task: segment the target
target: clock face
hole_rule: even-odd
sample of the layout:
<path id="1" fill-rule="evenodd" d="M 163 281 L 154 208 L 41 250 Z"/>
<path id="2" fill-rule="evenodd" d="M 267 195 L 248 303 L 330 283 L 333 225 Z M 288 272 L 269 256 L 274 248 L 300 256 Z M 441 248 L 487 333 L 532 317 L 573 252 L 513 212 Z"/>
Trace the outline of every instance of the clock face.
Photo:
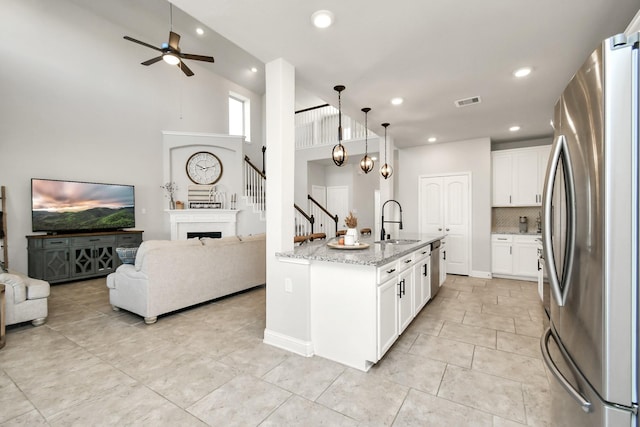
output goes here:
<path id="1" fill-rule="evenodd" d="M 215 155 L 205 151 L 195 153 L 187 160 L 186 167 L 187 174 L 191 181 L 197 184 L 209 185 L 214 184 L 221 178 L 222 172 L 222 164 L 219 158 Z"/>

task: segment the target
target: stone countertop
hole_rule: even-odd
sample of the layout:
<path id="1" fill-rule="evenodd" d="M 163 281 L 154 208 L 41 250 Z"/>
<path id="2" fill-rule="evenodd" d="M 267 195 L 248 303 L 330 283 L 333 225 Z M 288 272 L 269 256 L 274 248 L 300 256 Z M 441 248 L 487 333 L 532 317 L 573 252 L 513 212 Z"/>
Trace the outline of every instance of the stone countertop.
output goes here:
<path id="1" fill-rule="evenodd" d="M 327 246 L 327 242 L 336 242 L 338 238 L 308 242 L 295 247 L 293 251 L 276 253 L 277 257 L 333 262 L 347 264 L 381 266 L 410 253 L 435 241 L 444 239 L 445 235 L 432 235 L 404 233 L 393 238 L 419 240 L 415 243 L 403 244 L 375 243 L 376 239 L 372 236 L 360 237 L 358 242 L 369 244 L 369 248 L 359 249 L 337 249 Z"/>

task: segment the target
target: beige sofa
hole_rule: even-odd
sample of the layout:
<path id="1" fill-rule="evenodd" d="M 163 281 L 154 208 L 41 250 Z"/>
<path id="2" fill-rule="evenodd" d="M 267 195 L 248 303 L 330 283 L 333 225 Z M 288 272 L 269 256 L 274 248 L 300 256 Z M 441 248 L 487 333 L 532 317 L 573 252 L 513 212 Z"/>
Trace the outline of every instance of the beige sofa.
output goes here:
<path id="1" fill-rule="evenodd" d="M 123 264 L 113 273 L 107 276 L 107 285 L 109 289 L 110 303 L 114 310 L 124 309 L 142 316 L 147 324 L 154 323 L 159 315 L 167 313 L 264 284 L 266 280 L 266 241 L 265 234 L 244 237 L 232 236 L 219 239 L 192 239 L 175 241 L 153 240 L 143 242 L 137 252 L 134 264 Z"/>

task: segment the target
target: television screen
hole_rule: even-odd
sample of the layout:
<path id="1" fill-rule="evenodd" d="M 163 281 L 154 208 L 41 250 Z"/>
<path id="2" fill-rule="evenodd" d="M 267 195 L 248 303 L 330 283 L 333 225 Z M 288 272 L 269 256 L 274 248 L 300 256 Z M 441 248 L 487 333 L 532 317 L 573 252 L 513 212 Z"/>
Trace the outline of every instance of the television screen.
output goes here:
<path id="1" fill-rule="evenodd" d="M 63 232 L 79 232 L 116 230 L 135 227 L 134 200 L 134 186 L 128 185 L 109 184 L 41 179 L 32 179 L 32 230 L 52 233 Z"/>

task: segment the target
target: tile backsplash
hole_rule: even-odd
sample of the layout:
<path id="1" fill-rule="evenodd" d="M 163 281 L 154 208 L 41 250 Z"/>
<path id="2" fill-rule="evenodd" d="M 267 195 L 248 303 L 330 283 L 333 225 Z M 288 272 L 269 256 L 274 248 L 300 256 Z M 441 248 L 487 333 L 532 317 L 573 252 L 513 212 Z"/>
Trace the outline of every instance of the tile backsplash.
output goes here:
<path id="1" fill-rule="evenodd" d="M 535 233 L 537 230 L 536 221 L 539 214 L 541 214 L 541 207 L 494 207 L 492 210 L 492 233 L 515 233 L 519 232 L 519 216 L 526 216 L 528 219 L 528 233 Z"/>

